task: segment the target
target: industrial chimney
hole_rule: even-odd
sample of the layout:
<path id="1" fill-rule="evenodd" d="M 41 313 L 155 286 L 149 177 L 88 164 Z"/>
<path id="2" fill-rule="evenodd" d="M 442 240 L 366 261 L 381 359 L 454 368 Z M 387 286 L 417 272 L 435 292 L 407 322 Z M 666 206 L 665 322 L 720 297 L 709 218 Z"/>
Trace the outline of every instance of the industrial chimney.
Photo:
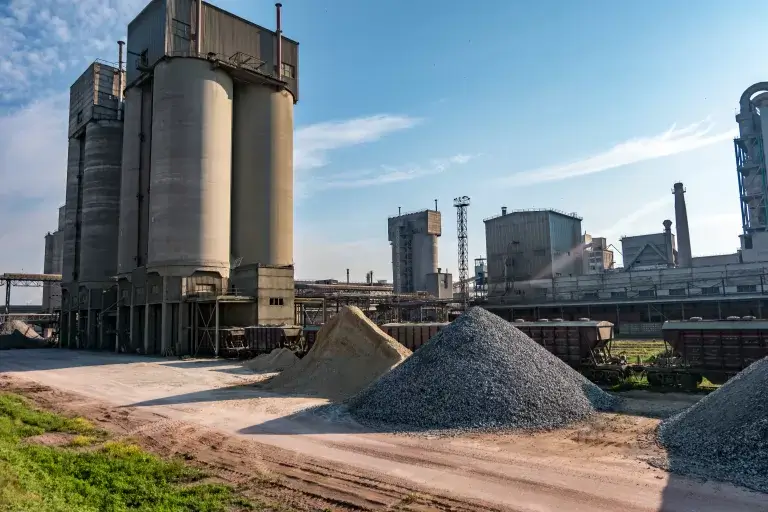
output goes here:
<path id="1" fill-rule="evenodd" d="M 680 267 L 692 267 L 692 254 L 686 205 L 684 196 L 685 190 L 682 183 L 678 182 L 673 185 L 673 193 L 675 197 L 675 209 L 678 255 L 678 263 Z"/>
<path id="2" fill-rule="evenodd" d="M 663 221 L 664 230 L 665 246 L 665 251 L 667 259 L 667 264 L 671 267 L 675 266 L 675 262 L 674 247 L 672 241 L 672 233 L 671 231 L 672 221 L 667 219 Z"/>

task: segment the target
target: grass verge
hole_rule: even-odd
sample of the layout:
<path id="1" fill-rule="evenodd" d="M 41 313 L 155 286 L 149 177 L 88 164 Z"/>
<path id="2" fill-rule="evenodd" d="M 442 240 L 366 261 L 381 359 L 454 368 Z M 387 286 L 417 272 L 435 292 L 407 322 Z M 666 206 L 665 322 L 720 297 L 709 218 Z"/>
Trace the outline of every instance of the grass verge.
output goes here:
<path id="1" fill-rule="evenodd" d="M 203 473 L 180 462 L 163 460 L 131 444 L 107 440 L 107 435 L 82 418 L 68 418 L 33 408 L 24 398 L 14 394 L 0 393 L 0 510 L 17 512 L 118 512 L 130 510 L 174 512 L 178 511 L 223 512 L 250 510 L 260 508 L 238 496 L 230 486 L 205 482 Z M 31 443 L 29 438 L 48 433 L 71 434 L 72 438 L 66 446 L 48 446 Z"/>

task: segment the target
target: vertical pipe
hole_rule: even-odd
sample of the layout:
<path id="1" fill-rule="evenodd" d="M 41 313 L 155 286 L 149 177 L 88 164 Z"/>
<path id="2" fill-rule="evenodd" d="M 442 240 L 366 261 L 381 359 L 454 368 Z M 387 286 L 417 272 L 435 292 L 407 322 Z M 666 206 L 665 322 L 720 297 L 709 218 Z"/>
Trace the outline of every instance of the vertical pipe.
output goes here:
<path id="1" fill-rule="evenodd" d="M 118 43 L 119 50 L 118 55 L 118 101 L 121 106 L 123 99 L 124 80 L 123 69 L 124 64 L 123 57 L 124 45 L 127 44 L 123 41 L 121 39 Z"/>
<path id="2" fill-rule="evenodd" d="M 348 285 L 350 281 L 350 269 L 346 269 L 346 281 Z"/>
<path id="3" fill-rule="evenodd" d="M 196 30 L 195 39 L 195 48 L 196 56 L 200 56 L 202 53 L 202 39 L 203 25 L 202 16 L 203 10 L 202 8 L 203 0 L 197 0 Z"/>
<path id="4" fill-rule="evenodd" d="M 276 11 L 276 27 L 277 55 L 275 67 L 276 75 L 278 79 L 282 80 L 282 32 L 281 15 L 281 11 L 282 3 L 275 3 Z"/>

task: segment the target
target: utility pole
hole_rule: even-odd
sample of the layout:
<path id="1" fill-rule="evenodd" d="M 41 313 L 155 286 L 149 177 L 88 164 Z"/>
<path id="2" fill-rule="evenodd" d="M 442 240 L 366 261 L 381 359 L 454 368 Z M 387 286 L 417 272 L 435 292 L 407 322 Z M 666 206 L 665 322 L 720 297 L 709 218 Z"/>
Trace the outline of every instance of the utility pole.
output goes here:
<path id="1" fill-rule="evenodd" d="M 468 270 L 468 244 L 467 221 L 467 209 L 470 204 L 470 198 L 467 196 L 462 196 L 454 199 L 454 206 L 457 210 L 457 228 L 458 248 L 459 280 L 460 292 L 464 310 L 466 310 L 468 305 L 468 292 L 467 288 Z"/>

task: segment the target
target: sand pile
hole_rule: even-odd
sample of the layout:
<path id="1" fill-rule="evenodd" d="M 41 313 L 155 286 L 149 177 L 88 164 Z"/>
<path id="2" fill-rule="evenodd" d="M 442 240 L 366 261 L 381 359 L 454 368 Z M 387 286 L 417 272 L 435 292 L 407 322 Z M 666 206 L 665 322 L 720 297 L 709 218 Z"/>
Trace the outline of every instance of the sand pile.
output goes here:
<path id="1" fill-rule="evenodd" d="M 0 349 L 44 348 L 48 346 L 44 339 L 36 332 L 32 326 L 20 320 L 11 320 L 0 325 Z"/>
<path id="2" fill-rule="evenodd" d="M 667 468 L 672 471 L 732 482 L 768 493 L 768 357 L 752 364 L 717 390 L 711 393 L 688 409 L 662 422 L 658 431 L 659 440 L 668 450 Z"/>
<path id="3" fill-rule="evenodd" d="M 610 409 L 615 400 L 505 320 L 479 307 L 474 307 L 439 332 L 402 364 L 382 377 L 347 403 L 349 411 L 361 423 L 402 431 L 422 431 L 523 428 L 537 429 L 558 427 L 586 418 L 598 410 Z"/>
<path id="4" fill-rule="evenodd" d="M 276 348 L 269 353 L 261 355 L 253 359 L 248 360 L 243 363 L 243 366 L 255 372 L 262 373 L 279 372 L 294 365 L 299 360 L 292 351 L 285 348 Z"/>
<path id="5" fill-rule="evenodd" d="M 333 400 L 344 399 L 358 392 L 380 376 L 389 371 L 409 356 L 411 352 L 383 332 L 356 307 L 345 307 L 318 331 L 316 342 L 310 351 L 299 361 L 266 384 L 265 388 L 281 393 L 323 397 Z"/>

